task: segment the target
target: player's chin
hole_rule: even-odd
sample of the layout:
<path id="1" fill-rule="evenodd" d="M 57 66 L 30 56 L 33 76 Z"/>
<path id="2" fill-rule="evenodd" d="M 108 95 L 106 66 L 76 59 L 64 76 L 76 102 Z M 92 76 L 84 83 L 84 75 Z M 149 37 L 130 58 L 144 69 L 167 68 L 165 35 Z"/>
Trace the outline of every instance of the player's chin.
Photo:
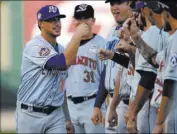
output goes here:
<path id="1" fill-rule="evenodd" d="M 56 37 L 60 36 L 61 34 L 61 32 L 53 32 L 53 36 Z"/>

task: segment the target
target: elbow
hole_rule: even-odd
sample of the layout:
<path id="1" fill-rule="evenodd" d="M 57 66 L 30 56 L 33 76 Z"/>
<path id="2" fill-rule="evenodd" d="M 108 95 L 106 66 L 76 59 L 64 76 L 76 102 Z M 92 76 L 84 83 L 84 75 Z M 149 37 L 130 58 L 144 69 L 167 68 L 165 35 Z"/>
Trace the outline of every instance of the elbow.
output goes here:
<path id="1" fill-rule="evenodd" d="M 73 58 L 74 57 L 69 57 L 65 56 L 66 67 L 68 68 L 75 63 L 75 57 Z"/>

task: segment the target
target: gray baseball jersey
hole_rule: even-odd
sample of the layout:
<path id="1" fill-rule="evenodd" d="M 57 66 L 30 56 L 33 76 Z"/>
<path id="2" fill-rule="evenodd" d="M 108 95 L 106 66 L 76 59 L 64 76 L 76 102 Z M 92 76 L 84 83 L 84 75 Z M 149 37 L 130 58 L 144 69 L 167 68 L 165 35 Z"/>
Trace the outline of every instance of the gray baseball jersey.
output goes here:
<path id="1" fill-rule="evenodd" d="M 142 37 L 145 42 L 151 47 L 158 52 L 162 51 L 162 48 L 163 50 L 165 44 L 164 39 L 165 37 L 165 40 L 168 36 L 168 34 L 162 31 L 158 28 L 155 26 L 151 26 L 148 30 L 143 33 Z M 146 61 L 141 54 L 139 54 L 138 61 L 136 66 L 136 70 L 140 70 L 149 71 L 156 73 L 157 73 L 157 69 L 155 68 Z"/>
<path id="2" fill-rule="evenodd" d="M 164 79 L 170 79 L 176 81 L 177 81 L 177 44 L 176 46 L 177 42 L 177 30 L 169 39 L 169 44 L 165 52 L 165 64 L 166 62 L 165 66 L 166 68 L 165 72 Z"/>
<path id="3" fill-rule="evenodd" d="M 105 64 L 106 64 L 106 70 L 105 83 L 105 87 L 109 92 L 113 92 L 113 89 L 114 91 L 117 76 L 119 65 L 111 60 L 107 60 Z M 113 27 L 108 35 L 107 40 L 106 49 L 113 51 L 114 51 L 115 46 L 119 43 L 119 38 L 117 36 L 118 31 L 120 27 L 116 26 L 114 27 Z"/>
<path id="4" fill-rule="evenodd" d="M 106 40 L 102 37 L 98 35 L 95 35 L 93 38 L 81 46 L 79 48 L 74 65 L 71 66 L 68 70 L 68 77 L 65 84 L 66 88 L 67 96 L 77 97 L 80 96 L 90 96 L 97 93 L 99 85 L 100 80 L 100 76 L 104 66 L 104 62 L 101 61 L 98 56 L 98 51 L 100 48 L 104 48 L 106 44 Z"/>
<path id="5" fill-rule="evenodd" d="M 43 106 L 47 105 L 60 106 L 63 104 L 64 98 L 64 81 L 66 77 L 67 73 L 66 71 L 52 70 L 48 70 L 44 69 L 44 67 L 48 59 L 55 55 L 59 54 L 57 53 L 62 53 L 64 49 L 61 45 L 58 45 L 58 52 L 56 52 L 52 45 L 51 45 L 41 36 L 37 36 L 30 41 L 26 44 L 23 53 L 21 69 L 21 80 L 18 92 L 17 99 L 19 101 L 26 104 L 31 105 Z"/>
<path id="6" fill-rule="evenodd" d="M 163 47 L 162 49 L 161 47 L 162 51 L 158 53 L 156 57 L 156 61 L 159 65 L 159 68 L 157 70 L 157 75 L 154 87 L 153 95 L 151 101 L 151 105 L 157 108 L 161 107 L 160 106 L 162 96 L 163 88 L 164 79 L 165 67 L 165 60 L 164 62 L 165 55 L 165 51 L 167 48 L 169 44 L 168 42 L 169 38 L 169 34 L 163 31 L 162 30 L 163 42 Z"/>

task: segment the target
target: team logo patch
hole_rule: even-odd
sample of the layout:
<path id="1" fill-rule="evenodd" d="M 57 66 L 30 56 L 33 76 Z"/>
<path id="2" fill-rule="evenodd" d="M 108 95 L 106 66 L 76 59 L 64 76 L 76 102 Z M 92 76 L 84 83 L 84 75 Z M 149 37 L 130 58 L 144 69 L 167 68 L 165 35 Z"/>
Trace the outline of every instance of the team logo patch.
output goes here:
<path id="1" fill-rule="evenodd" d="M 174 53 L 172 57 L 170 59 L 170 63 L 172 67 L 176 67 L 177 65 L 177 53 Z"/>
<path id="2" fill-rule="evenodd" d="M 41 47 L 39 51 L 39 55 L 42 56 L 48 56 L 50 53 L 50 49 L 45 47 Z"/>
<path id="3" fill-rule="evenodd" d="M 97 49 L 96 46 L 93 46 L 89 48 L 89 50 L 92 54 L 96 54 L 97 53 Z"/>

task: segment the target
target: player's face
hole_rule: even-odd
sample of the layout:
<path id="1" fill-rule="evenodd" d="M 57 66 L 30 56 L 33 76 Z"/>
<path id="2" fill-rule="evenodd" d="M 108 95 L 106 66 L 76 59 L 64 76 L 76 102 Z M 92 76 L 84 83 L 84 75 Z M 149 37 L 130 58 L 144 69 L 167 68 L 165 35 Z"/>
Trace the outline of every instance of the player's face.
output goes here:
<path id="1" fill-rule="evenodd" d="M 123 3 L 115 2 L 110 2 L 111 8 L 111 12 L 114 18 L 117 23 L 121 23 L 125 21 L 131 14 L 131 12 L 132 14 L 131 9 L 128 2 L 121 2 Z"/>
<path id="2" fill-rule="evenodd" d="M 94 25 L 95 21 L 95 19 L 93 18 L 89 18 L 87 19 L 74 19 L 74 26 L 75 28 L 79 25 L 83 23 L 86 23 L 89 27 L 90 32 L 92 32 L 92 26 Z"/>
<path id="3" fill-rule="evenodd" d="M 61 22 L 59 17 L 55 17 L 50 19 L 49 19 L 41 22 L 40 27 L 41 27 L 41 31 L 47 33 L 49 36 L 56 37 L 60 36 L 61 32 Z"/>
<path id="4" fill-rule="evenodd" d="M 160 29 L 164 27 L 164 23 L 163 14 L 162 13 L 160 14 L 153 12 L 153 16 L 155 23 L 156 26 Z"/>
<path id="5" fill-rule="evenodd" d="M 146 19 L 147 17 L 148 19 L 151 23 L 152 24 L 154 25 L 155 22 L 153 17 L 151 9 L 147 8 L 149 7 L 144 7 L 142 13 L 143 11 L 143 13 Z"/>
<path id="6" fill-rule="evenodd" d="M 169 22 L 170 14 L 166 11 L 164 11 L 163 13 L 164 23 L 165 21 L 164 27 L 164 31 L 169 32 L 173 29 L 172 28 Z"/>

